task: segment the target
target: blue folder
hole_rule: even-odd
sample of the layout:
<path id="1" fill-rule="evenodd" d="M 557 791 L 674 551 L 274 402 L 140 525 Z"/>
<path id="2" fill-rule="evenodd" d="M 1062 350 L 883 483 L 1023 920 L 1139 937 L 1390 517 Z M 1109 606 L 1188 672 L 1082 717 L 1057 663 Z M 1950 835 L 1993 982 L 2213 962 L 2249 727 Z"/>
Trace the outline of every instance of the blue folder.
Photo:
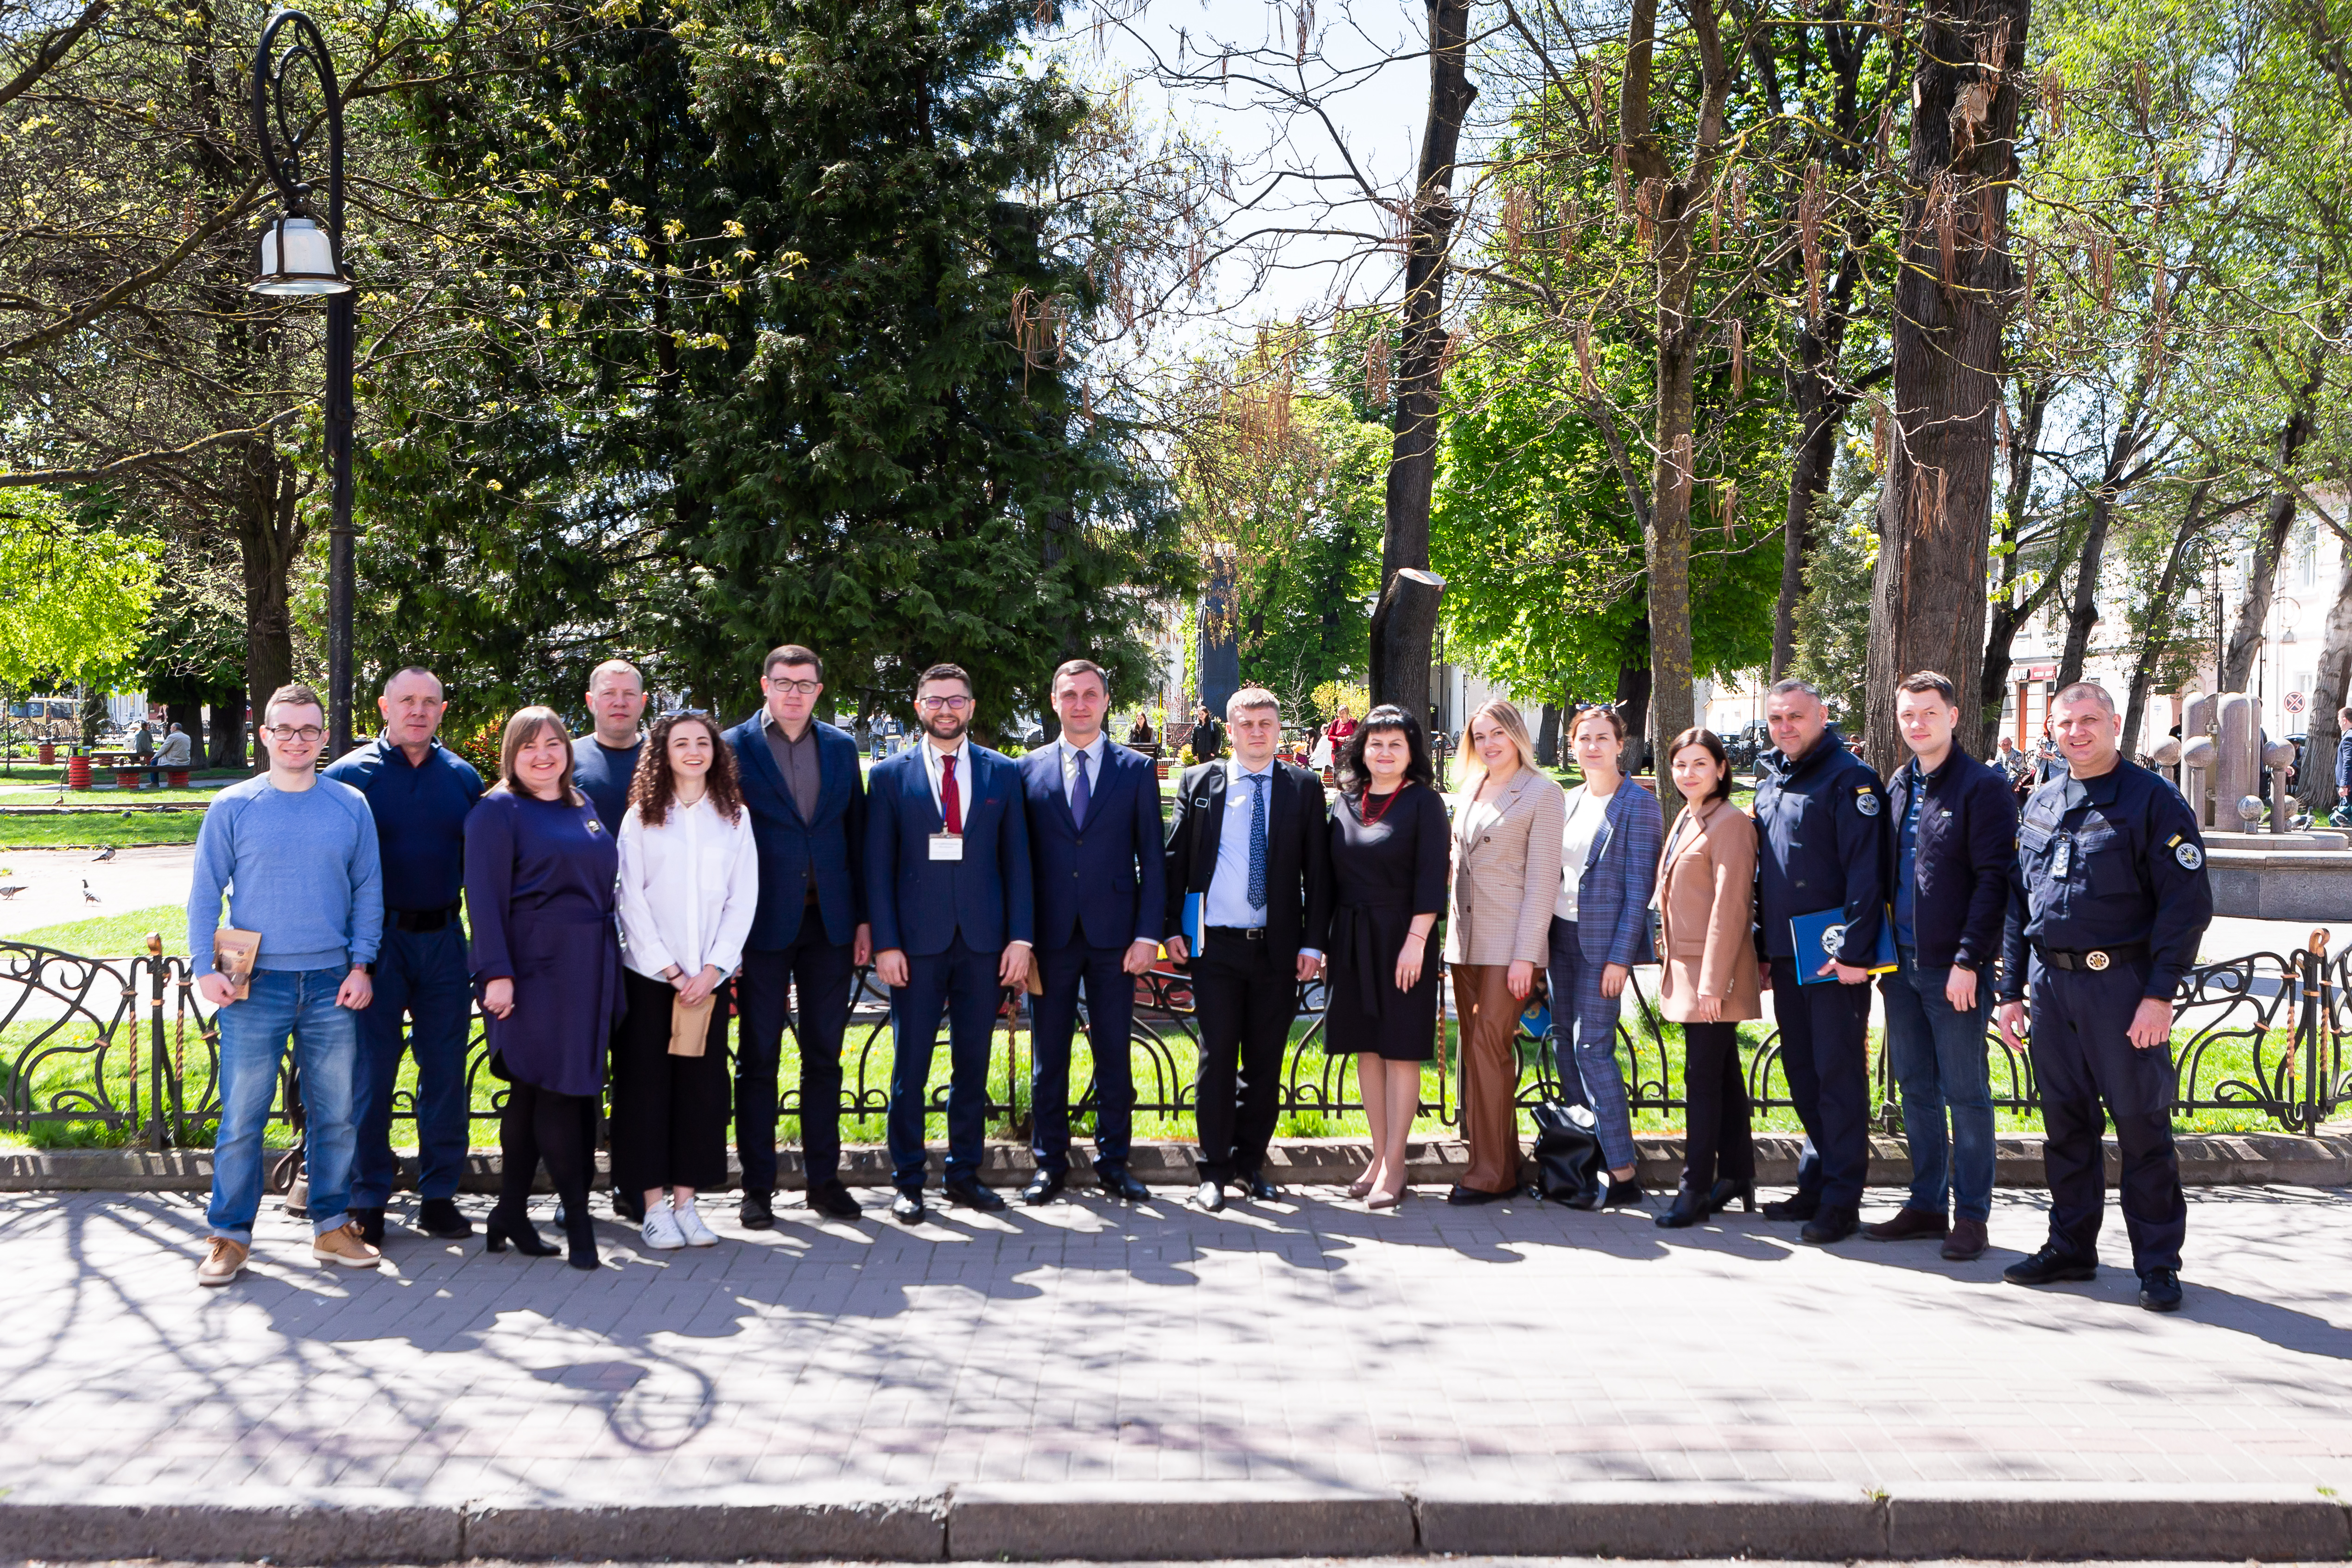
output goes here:
<path id="1" fill-rule="evenodd" d="M 1198 892 L 1186 893 L 1182 905 L 1181 922 L 1182 935 L 1192 954 L 1197 957 L 1201 950 L 1202 909 L 1205 896 Z"/>
<path id="2" fill-rule="evenodd" d="M 1842 945 L 1846 914 L 1843 907 L 1792 918 L 1790 921 L 1795 962 L 1801 985 L 1833 982 L 1834 975 L 1817 973 L 1834 957 Z M 1897 968 L 1892 911 L 1884 912 L 1870 971 L 1874 974 L 1890 972 Z"/>

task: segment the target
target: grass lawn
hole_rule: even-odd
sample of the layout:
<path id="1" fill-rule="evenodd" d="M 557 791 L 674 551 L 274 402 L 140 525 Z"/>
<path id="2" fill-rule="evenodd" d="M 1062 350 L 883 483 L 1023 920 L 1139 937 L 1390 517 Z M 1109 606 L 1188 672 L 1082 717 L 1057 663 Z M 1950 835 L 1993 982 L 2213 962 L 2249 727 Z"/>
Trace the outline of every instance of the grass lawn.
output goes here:
<path id="1" fill-rule="evenodd" d="M 0 814 L 0 849 L 91 848 L 194 844 L 205 813 L 199 805 L 182 810 L 149 812 L 89 811 L 59 815 L 20 813 Z"/>
<path id="2" fill-rule="evenodd" d="M 146 952 L 146 935 L 152 931 L 161 934 L 165 954 L 185 952 L 186 916 L 183 905 L 160 905 L 145 909 L 39 928 L 6 937 L 8 942 L 40 946 L 83 956 L 120 958 Z"/>

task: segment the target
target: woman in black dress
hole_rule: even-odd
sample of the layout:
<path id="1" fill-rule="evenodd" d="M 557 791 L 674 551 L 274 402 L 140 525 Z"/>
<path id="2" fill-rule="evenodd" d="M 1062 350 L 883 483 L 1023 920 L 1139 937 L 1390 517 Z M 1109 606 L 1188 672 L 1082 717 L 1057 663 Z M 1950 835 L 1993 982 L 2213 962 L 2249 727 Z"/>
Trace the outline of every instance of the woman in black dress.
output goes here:
<path id="1" fill-rule="evenodd" d="M 466 890 L 472 941 L 472 972 L 482 996 L 493 1073 L 509 1082 L 500 1126 L 502 1171 L 499 1200 L 485 1224 L 488 1250 L 503 1251 L 508 1241 L 530 1257 L 552 1255 L 528 1220 L 527 1203 L 541 1159 L 563 1204 L 571 1266 L 592 1270 L 598 1263 L 587 1200 L 605 1048 L 624 1007 L 615 910 L 618 847 L 593 805 L 573 785 L 571 737 L 553 710 L 531 706 L 513 714 L 503 731 L 500 777 L 466 822 Z"/>
<path id="2" fill-rule="evenodd" d="M 1375 1209 L 1393 1208 L 1406 1191 L 1408 1136 L 1418 1108 L 1422 1065 L 1434 1056 L 1438 965 L 1427 961 L 1427 942 L 1446 901 L 1450 834 L 1426 742 L 1418 721 L 1393 705 L 1383 705 L 1368 715 L 1348 738 L 1334 763 L 1341 793 L 1331 817 L 1331 856 L 1337 896 L 1326 977 L 1326 1053 L 1353 1053 L 1373 1147 L 1371 1167 L 1349 1191 Z"/>

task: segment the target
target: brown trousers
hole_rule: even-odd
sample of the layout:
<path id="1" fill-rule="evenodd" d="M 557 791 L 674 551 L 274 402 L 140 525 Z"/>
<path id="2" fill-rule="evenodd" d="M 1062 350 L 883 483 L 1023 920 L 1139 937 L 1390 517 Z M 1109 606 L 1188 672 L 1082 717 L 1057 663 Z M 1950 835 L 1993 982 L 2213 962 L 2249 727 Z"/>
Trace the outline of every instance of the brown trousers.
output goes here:
<path id="1" fill-rule="evenodd" d="M 1523 1004 L 1512 997 L 1507 986 L 1507 965 L 1452 965 L 1455 1007 L 1462 1027 L 1462 1123 L 1468 1148 L 1468 1168 L 1460 1184 L 1484 1193 L 1511 1192 L 1519 1185 L 1520 1152 L 1514 1099 L 1517 1077 L 1516 1040 Z"/>

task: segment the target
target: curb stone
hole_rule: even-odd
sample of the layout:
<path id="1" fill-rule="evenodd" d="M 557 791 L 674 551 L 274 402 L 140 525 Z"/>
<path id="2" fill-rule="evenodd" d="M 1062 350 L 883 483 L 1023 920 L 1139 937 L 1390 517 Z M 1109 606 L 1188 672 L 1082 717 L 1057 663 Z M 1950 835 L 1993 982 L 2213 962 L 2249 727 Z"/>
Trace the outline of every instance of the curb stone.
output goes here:
<path id="1" fill-rule="evenodd" d="M 1243 1558 L 1392 1556 L 1415 1551 L 1416 1532 L 1412 1502 L 1399 1491 L 1301 1482 L 971 1483 L 955 1488 L 948 1512 L 947 1555 L 950 1560 L 1135 1560 L 1198 1561 Z"/>

